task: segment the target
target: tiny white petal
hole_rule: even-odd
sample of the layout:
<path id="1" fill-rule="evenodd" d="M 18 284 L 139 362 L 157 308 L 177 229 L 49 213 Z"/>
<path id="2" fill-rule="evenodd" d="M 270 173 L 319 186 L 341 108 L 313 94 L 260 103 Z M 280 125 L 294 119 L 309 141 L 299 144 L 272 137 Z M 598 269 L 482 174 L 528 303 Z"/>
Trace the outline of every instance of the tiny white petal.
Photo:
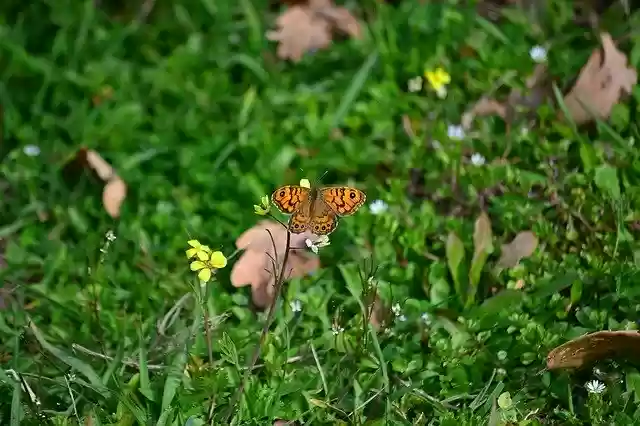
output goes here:
<path id="1" fill-rule="evenodd" d="M 588 392 L 594 394 L 600 394 L 604 392 L 606 388 L 605 384 L 597 380 L 591 380 L 585 384 L 585 387 Z"/>
<path id="2" fill-rule="evenodd" d="M 529 52 L 530 56 L 533 61 L 538 63 L 545 62 L 547 58 L 547 52 L 545 48 L 539 45 L 532 47 Z"/>
<path id="3" fill-rule="evenodd" d="M 484 165 L 486 161 L 484 157 L 480 154 L 478 153 L 474 153 L 471 157 L 471 163 L 476 166 L 480 166 Z"/>
<path id="4" fill-rule="evenodd" d="M 382 200 L 378 200 L 373 201 L 370 205 L 369 208 L 372 214 L 377 215 L 384 213 L 388 208 L 388 205 Z"/>
<path id="5" fill-rule="evenodd" d="M 401 306 L 397 303 L 392 306 L 392 312 L 397 316 L 401 315 L 401 310 L 402 312 Z"/>
<path id="6" fill-rule="evenodd" d="M 406 316 L 402 314 L 397 317 L 399 322 L 405 322 L 407 318 L 406 317 Z"/>
<path id="7" fill-rule="evenodd" d="M 300 300 L 296 299 L 292 301 L 289 304 L 292 311 L 292 312 L 296 313 L 301 311 L 302 309 L 302 304 Z"/>
<path id="8" fill-rule="evenodd" d="M 28 156 L 33 157 L 40 155 L 41 152 L 39 147 L 35 145 L 25 145 L 23 149 L 24 154 Z"/>
<path id="9" fill-rule="evenodd" d="M 418 76 L 414 78 L 413 78 L 408 81 L 408 88 L 409 92 L 413 93 L 418 92 L 422 90 L 423 82 L 422 77 Z"/>
<path id="10" fill-rule="evenodd" d="M 465 132 L 461 125 L 449 125 L 448 128 L 447 133 L 449 138 L 452 139 L 456 140 L 460 140 L 464 139 L 465 135 Z"/>
<path id="11" fill-rule="evenodd" d="M 309 239 L 305 239 L 305 243 L 308 248 L 312 248 L 314 245 L 314 243 Z"/>

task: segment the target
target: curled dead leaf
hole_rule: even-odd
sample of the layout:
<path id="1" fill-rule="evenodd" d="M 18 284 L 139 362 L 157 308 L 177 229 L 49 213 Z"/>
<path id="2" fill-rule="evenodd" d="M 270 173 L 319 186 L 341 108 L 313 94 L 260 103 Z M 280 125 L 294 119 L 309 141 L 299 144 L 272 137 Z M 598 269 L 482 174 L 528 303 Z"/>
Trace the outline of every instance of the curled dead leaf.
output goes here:
<path id="1" fill-rule="evenodd" d="M 251 286 L 253 303 L 258 307 L 263 308 L 268 307 L 274 296 L 275 284 L 272 259 L 278 259 L 278 271 L 282 264 L 284 252 L 286 245 L 287 232 L 278 222 L 263 220 L 239 236 L 236 242 L 236 247 L 245 251 L 235 264 L 231 273 L 231 283 L 235 287 Z M 286 279 L 305 276 L 319 268 L 319 259 L 305 250 L 291 250 L 286 265 Z M 291 248 L 305 248 L 305 239 L 313 238 L 313 234 L 307 232 L 300 234 L 291 234 Z"/>
<path id="2" fill-rule="evenodd" d="M 640 332 L 636 331 L 601 331 L 581 336 L 557 347 L 550 352 L 547 357 L 547 370 L 562 369 L 575 369 L 590 365 L 597 361 L 612 358 L 616 358 L 620 357 L 634 359 L 640 351 Z"/>
<path id="3" fill-rule="evenodd" d="M 269 40 L 278 42 L 277 56 L 282 59 L 290 59 L 295 62 L 299 61 L 305 53 L 328 47 L 331 43 L 334 32 L 339 31 L 357 39 L 361 34 L 360 24 L 347 8 L 335 6 L 331 0 L 310 0 L 308 4 L 302 5 L 296 5 L 289 8 L 279 16 L 276 22 L 277 30 L 267 32 L 266 36 Z"/>
<path id="4" fill-rule="evenodd" d="M 608 119 L 612 109 L 620 100 L 622 96 L 630 94 L 633 86 L 637 83 L 637 70 L 627 66 L 627 58 L 625 54 L 618 50 L 609 34 L 605 32 L 601 34 L 602 49 L 598 48 L 593 51 L 588 61 L 582 69 L 574 86 L 564 98 L 564 102 L 571 117 L 576 124 L 583 124 L 595 119 Z M 563 116 L 561 111 L 558 116 Z"/>
<path id="5" fill-rule="evenodd" d="M 501 245 L 501 255 L 497 263 L 498 266 L 502 268 L 512 268 L 518 265 L 521 259 L 526 258 L 532 255 L 538 246 L 538 238 L 532 231 L 525 231 L 517 234 L 515 238 L 510 243 Z"/>

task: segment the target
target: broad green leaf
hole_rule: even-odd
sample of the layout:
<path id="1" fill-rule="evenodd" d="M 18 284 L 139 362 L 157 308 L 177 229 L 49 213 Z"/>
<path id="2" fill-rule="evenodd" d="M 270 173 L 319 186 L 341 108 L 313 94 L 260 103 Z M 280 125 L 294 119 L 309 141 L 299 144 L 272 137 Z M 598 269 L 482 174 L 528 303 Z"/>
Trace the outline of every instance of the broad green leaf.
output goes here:
<path id="1" fill-rule="evenodd" d="M 608 195 L 615 200 L 619 200 L 621 195 L 620 191 L 620 187 L 616 169 L 606 164 L 596 167 L 594 181 L 597 187 L 603 192 Z"/>
<path id="2" fill-rule="evenodd" d="M 476 295 L 482 271 L 489 255 L 493 252 L 493 238 L 490 219 L 486 213 L 482 212 L 476 220 L 473 239 L 474 241 L 474 253 L 469 272 L 469 292 L 466 305 L 471 307 L 475 302 Z"/>
<path id="3" fill-rule="evenodd" d="M 223 332 L 222 337 L 219 343 L 222 357 L 225 360 L 229 363 L 235 366 L 239 365 L 238 355 L 236 347 L 234 342 L 226 332 Z"/>
<path id="4" fill-rule="evenodd" d="M 465 293 L 460 275 L 460 269 L 464 256 L 464 247 L 462 242 L 458 236 L 454 232 L 450 232 L 446 242 L 446 252 L 447 264 L 453 280 L 456 293 L 464 304 Z"/>

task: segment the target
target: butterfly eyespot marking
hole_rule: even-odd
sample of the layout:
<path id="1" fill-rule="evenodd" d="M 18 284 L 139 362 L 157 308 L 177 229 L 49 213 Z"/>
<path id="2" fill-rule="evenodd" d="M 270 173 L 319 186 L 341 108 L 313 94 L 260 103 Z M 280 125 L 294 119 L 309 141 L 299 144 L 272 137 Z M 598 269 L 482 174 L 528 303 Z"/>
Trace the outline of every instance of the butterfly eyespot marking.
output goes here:
<path id="1" fill-rule="evenodd" d="M 349 197 L 352 199 L 356 198 L 356 194 L 355 191 L 350 191 Z"/>
<path id="2" fill-rule="evenodd" d="M 286 196 L 285 195 L 285 191 L 283 190 L 281 191 L 280 191 L 279 195 L 282 197 Z"/>

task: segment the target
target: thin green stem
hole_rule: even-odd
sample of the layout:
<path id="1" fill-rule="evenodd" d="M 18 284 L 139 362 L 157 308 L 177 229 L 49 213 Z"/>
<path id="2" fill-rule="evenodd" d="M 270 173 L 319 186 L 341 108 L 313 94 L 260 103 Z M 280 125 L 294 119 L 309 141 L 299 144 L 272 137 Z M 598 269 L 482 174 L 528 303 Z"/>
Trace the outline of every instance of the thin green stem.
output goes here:
<path id="1" fill-rule="evenodd" d="M 276 276 L 275 283 L 275 290 L 273 298 L 269 307 L 267 318 L 263 326 L 260 337 L 247 368 L 244 373 L 242 381 L 229 404 L 229 408 L 225 416 L 224 424 L 229 424 L 229 420 L 235 407 L 243 393 L 250 374 L 251 374 L 254 367 L 260 354 L 261 348 L 264 343 L 265 339 L 274 317 L 278 300 L 284 283 L 285 271 L 291 247 L 291 234 L 287 228 L 286 246 L 283 257 L 283 261 L 279 272 Z M 275 251 L 278 248 L 274 247 Z"/>

